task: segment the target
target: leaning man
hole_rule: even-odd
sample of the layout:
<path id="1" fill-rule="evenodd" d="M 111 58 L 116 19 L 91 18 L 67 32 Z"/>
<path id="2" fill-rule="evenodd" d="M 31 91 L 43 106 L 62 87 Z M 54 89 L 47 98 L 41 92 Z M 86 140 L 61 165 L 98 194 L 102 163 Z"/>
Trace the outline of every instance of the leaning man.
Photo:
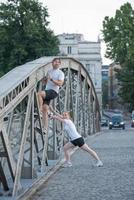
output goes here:
<path id="1" fill-rule="evenodd" d="M 64 81 L 64 73 L 59 69 L 61 64 L 61 62 L 60 58 L 54 58 L 52 62 L 52 69 L 48 70 L 46 77 L 46 86 L 44 91 L 42 91 L 38 92 L 38 98 L 39 102 L 40 110 L 42 113 L 43 118 L 44 122 L 44 132 L 46 132 L 48 127 L 48 114 L 50 101 L 58 96 L 59 92 L 59 88 L 63 85 Z"/>

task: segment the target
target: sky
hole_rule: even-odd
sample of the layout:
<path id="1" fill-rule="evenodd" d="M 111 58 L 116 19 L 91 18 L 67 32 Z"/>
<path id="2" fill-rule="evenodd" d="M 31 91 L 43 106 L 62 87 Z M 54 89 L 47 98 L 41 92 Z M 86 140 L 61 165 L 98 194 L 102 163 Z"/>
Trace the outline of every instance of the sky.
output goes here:
<path id="1" fill-rule="evenodd" d="M 90 41 L 97 41 L 99 35 L 101 38 L 102 23 L 103 21 L 105 16 L 107 16 L 114 17 L 117 9 L 120 9 L 120 6 L 127 2 L 131 3 L 131 4 L 134 9 L 134 0 L 127 0 L 129 1 L 123 0 L 38 0 L 43 3 L 44 6 L 47 6 L 49 15 L 50 27 L 54 32 L 57 36 L 57 34 L 68 33 L 79 33 L 84 35 L 84 39 Z M 101 52 L 102 60 L 103 64 L 110 64 L 112 61 L 104 57 L 105 52 L 106 48 L 104 41 L 102 41 L 101 44 Z"/>
<path id="2" fill-rule="evenodd" d="M 54 31 L 55 35 L 56 35 L 64 33 L 79 33 L 84 35 L 84 39 L 90 41 L 97 41 L 99 35 L 101 38 L 102 23 L 103 21 L 105 16 L 107 16 L 114 17 L 117 9 L 120 9 L 120 6 L 127 2 L 131 3 L 131 4 L 134 10 L 134 0 L 81 0 L 37 0 L 42 3 L 44 7 L 45 5 L 48 9 L 49 16 L 48 21 L 50 22 L 49 27 Z M 102 60 L 103 64 L 110 64 L 112 61 L 104 57 L 105 52 L 106 48 L 104 41 L 102 41 L 101 44 L 101 52 Z M 1 3 L 5 0 L 0 0 Z"/>

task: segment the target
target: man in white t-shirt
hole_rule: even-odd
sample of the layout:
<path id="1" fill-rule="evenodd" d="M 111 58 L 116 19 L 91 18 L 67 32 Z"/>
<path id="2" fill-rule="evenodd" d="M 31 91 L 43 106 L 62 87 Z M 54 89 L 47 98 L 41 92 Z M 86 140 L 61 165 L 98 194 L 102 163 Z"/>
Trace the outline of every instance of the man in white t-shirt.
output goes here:
<path id="1" fill-rule="evenodd" d="M 44 91 L 42 91 L 38 92 L 38 97 L 39 101 L 40 111 L 41 111 L 43 115 L 44 125 L 45 127 L 43 128 L 47 129 L 48 125 L 48 114 L 50 101 L 58 96 L 59 92 L 60 85 L 61 86 L 62 86 L 64 82 L 64 74 L 59 68 L 61 64 L 61 62 L 60 58 L 54 58 L 52 62 L 52 69 L 48 70 L 46 78 L 46 86 Z"/>

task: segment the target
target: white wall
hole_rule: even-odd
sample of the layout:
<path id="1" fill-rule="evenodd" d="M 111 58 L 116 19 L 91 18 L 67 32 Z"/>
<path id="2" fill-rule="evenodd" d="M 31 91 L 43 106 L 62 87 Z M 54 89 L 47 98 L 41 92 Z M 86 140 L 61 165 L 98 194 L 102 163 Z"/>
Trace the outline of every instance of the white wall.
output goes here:
<path id="1" fill-rule="evenodd" d="M 73 57 L 80 61 L 85 67 L 88 71 L 93 82 L 99 101 L 100 107 L 102 107 L 102 76 L 101 72 L 102 64 L 101 55 L 101 51 L 100 42 L 93 42 L 85 41 L 83 35 L 81 34 L 65 34 L 65 33 L 58 36 L 60 43 L 59 47 L 61 56 L 62 55 L 64 55 Z"/>

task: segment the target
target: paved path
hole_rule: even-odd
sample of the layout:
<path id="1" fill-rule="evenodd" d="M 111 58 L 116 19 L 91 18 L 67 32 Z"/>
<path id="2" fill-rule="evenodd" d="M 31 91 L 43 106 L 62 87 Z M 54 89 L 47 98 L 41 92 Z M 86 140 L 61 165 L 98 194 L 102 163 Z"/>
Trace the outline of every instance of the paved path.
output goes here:
<path id="1" fill-rule="evenodd" d="M 87 142 L 92 148 L 96 150 L 99 155 L 103 160 L 104 166 L 99 168 L 93 166 L 93 160 L 88 154 L 83 152 L 82 150 L 78 150 L 73 154 L 72 159 L 73 167 L 69 168 L 60 168 L 37 192 L 34 196 L 28 200 L 89 200 L 134 200 L 134 130 L 130 129 L 128 130 L 105 130 L 99 135 L 95 137 L 89 137 Z"/>

